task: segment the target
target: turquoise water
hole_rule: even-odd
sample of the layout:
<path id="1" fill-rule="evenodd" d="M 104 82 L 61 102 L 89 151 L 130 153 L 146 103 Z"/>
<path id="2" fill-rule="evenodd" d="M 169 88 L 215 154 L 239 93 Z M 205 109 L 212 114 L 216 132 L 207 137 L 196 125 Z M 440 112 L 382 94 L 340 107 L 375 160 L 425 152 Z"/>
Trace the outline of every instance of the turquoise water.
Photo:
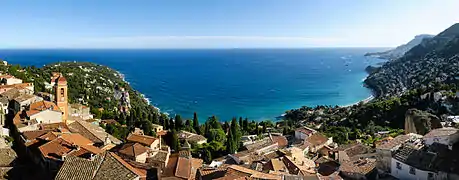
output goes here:
<path id="1" fill-rule="evenodd" d="M 145 94 L 152 104 L 158 107 L 164 112 L 172 114 L 178 113 L 185 117 L 192 117 L 193 112 L 197 112 L 203 122 L 207 116 L 215 115 L 222 120 L 228 120 L 235 116 L 247 117 L 256 120 L 272 119 L 282 114 L 287 110 L 305 105 L 313 106 L 318 105 L 345 105 L 357 102 L 370 96 L 371 92 L 363 86 L 362 82 L 367 75 L 364 69 L 367 65 L 376 64 L 383 60 L 362 56 L 367 52 L 375 52 L 379 49 L 357 48 L 343 48 L 333 49 L 249 49 L 205 50 L 0 50 L 0 58 L 6 59 L 10 63 L 39 66 L 56 61 L 87 61 L 106 65 L 123 73 L 134 88 Z"/>

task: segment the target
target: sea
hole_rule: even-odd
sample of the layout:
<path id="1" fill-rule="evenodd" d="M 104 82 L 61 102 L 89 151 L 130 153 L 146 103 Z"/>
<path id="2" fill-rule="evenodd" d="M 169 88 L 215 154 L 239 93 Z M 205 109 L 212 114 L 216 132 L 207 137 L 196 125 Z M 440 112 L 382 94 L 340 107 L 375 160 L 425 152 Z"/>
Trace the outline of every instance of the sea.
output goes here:
<path id="1" fill-rule="evenodd" d="M 170 115 L 179 114 L 183 117 L 191 118 L 196 111 L 201 122 L 205 121 L 209 116 L 216 115 L 221 121 L 229 120 L 233 117 L 241 117 L 253 120 L 274 120 L 289 110 L 303 106 L 332 105 L 348 105 L 358 102 L 371 96 L 371 91 L 363 86 L 363 82 L 367 75 L 364 69 L 369 65 L 380 65 L 384 60 L 371 57 L 364 57 L 364 53 L 380 51 L 382 48 L 308 48 L 306 49 L 10 49 L 0 50 L 0 58 L 11 64 L 19 64 L 23 66 L 33 65 L 39 67 L 49 63 L 61 61 L 79 61 L 92 62 L 108 66 L 124 74 L 127 81 L 137 90 L 144 94 L 151 104 Z"/>

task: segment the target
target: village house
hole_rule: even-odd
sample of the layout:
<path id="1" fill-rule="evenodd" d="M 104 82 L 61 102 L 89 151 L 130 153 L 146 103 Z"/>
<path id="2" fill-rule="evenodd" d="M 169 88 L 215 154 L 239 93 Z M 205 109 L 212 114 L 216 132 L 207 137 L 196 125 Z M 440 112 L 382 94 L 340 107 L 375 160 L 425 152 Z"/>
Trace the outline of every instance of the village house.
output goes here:
<path id="1" fill-rule="evenodd" d="M 4 85 L 0 85 L 0 93 L 3 93 L 8 91 L 9 90 L 17 88 L 20 89 L 26 89 L 32 92 L 33 94 L 34 90 L 34 86 L 33 83 L 20 83 L 20 84 Z"/>
<path id="2" fill-rule="evenodd" d="M 28 90 L 30 89 L 22 88 L 15 88 L 11 89 L 5 92 L 1 93 L 0 94 L 1 97 L 5 97 L 6 98 L 10 101 L 17 97 L 22 96 L 20 95 L 26 94 L 33 95 L 33 91 Z"/>
<path id="3" fill-rule="evenodd" d="M 390 173 L 391 168 L 391 164 L 392 154 L 396 151 L 402 146 L 407 143 L 410 142 L 414 143 L 416 141 L 421 139 L 423 137 L 420 135 L 411 133 L 404 135 L 400 135 L 392 139 L 385 140 L 376 145 L 376 150 L 377 168 L 383 172 L 386 173 Z"/>
<path id="4" fill-rule="evenodd" d="M 340 174 L 342 177 L 350 179 L 363 180 L 369 180 L 378 179 L 378 173 L 376 169 L 376 159 L 370 158 L 364 158 L 355 160 L 348 161 L 342 162 L 339 168 Z"/>
<path id="5" fill-rule="evenodd" d="M 161 175 L 161 179 L 166 180 L 174 180 L 179 179 L 188 180 L 192 180 L 196 179 L 196 174 L 198 169 L 202 167 L 203 161 L 202 159 L 199 159 L 191 157 L 191 153 L 187 150 L 185 151 L 180 151 L 179 153 L 171 154 L 169 158 L 168 162 Z"/>
<path id="6" fill-rule="evenodd" d="M 438 179 L 436 176 L 435 169 L 432 168 L 431 165 L 435 157 L 435 154 L 420 150 L 412 147 L 404 146 L 398 150 L 393 156 L 391 163 L 391 175 L 396 178 L 400 179 L 415 180 L 419 179 L 428 180 Z"/>
<path id="7" fill-rule="evenodd" d="M 163 131 L 163 126 L 156 124 L 152 124 L 152 129 L 155 133 L 156 134 L 157 134 Z"/>
<path id="8" fill-rule="evenodd" d="M 141 135 L 130 133 L 126 139 L 129 142 L 138 143 L 149 148 L 153 150 L 159 150 L 160 148 L 160 140 L 157 138 L 151 136 Z"/>
<path id="9" fill-rule="evenodd" d="M 334 160 L 328 157 L 324 156 L 323 156 L 319 158 L 317 158 L 314 162 L 316 163 L 317 173 L 324 176 L 328 176 L 336 172 L 338 172 L 340 164 Z"/>
<path id="10" fill-rule="evenodd" d="M 179 132 L 178 137 L 179 139 L 189 141 L 187 142 L 199 144 L 203 144 L 207 142 L 207 138 L 204 137 L 204 136 L 189 132 L 187 131 L 183 131 L 183 130 Z"/>
<path id="11" fill-rule="evenodd" d="M 315 153 L 320 149 L 333 143 L 333 141 L 332 137 L 329 138 L 324 135 L 320 133 L 315 133 L 308 137 L 304 140 L 304 144 L 307 150 L 308 151 L 314 153 Z"/>
<path id="12" fill-rule="evenodd" d="M 68 156 L 65 160 L 61 168 L 57 174 L 55 180 L 97 180 L 102 179 L 131 180 L 135 180 L 146 179 L 148 178 L 146 173 L 132 166 L 114 153 L 110 152 L 106 152 L 89 159 L 81 158 L 73 156 Z"/>
<path id="13" fill-rule="evenodd" d="M 423 137 L 423 140 L 426 145 L 431 145 L 434 143 L 439 143 L 448 146 L 451 151 L 452 149 L 454 144 L 459 141 L 459 129 L 448 127 L 447 128 L 443 128 L 435 129 L 432 130 Z"/>
<path id="14" fill-rule="evenodd" d="M 90 112 L 90 108 L 86 106 L 79 104 L 75 103 L 73 104 L 69 104 L 69 116 L 72 117 L 78 117 L 84 120 L 91 119 L 93 118 L 93 116 Z"/>
<path id="15" fill-rule="evenodd" d="M 13 119 L 13 123 L 15 128 L 15 131 L 20 132 L 26 131 L 37 130 L 39 124 L 44 123 L 57 123 L 62 122 L 62 114 L 60 110 L 54 103 L 45 101 L 36 102 L 31 104 L 28 110 L 21 111 L 16 114 Z"/>
<path id="16" fill-rule="evenodd" d="M 303 140 L 317 132 L 316 130 L 306 127 L 300 127 L 295 130 L 295 139 L 298 140 Z"/>
<path id="17" fill-rule="evenodd" d="M 4 74 L 6 75 L 0 75 L 0 81 L 2 85 L 9 85 L 20 84 L 24 82 L 20 79 L 8 74 Z"/>
<path id="18" fill-rule="evenodd" d="M 350 161 L 358 159 L 364 157 L 369 157 L 376 156 L 376 154 L 369 154 L 372 153 L 372 152 L 370 148 L 362 144 L 358 143 L 353 143 L 345 145 L 339 147 L 335 149 L 335 159 L 341 164 L 345 162 L 346 161 Z"/>
<path id="19" fill-rule="evenodd" d="M 31 104 L 37 102 L 42 101 L 44 100 L 40 97 L 33 95 L 27 94 L 23 94 L 13 99 L 13 112 L 16 113 L 20 111 L 22 111 L 28 108 Z"/>
<path id="20" fill-rule="evenodd" d="M 105 130 L 99 126 L 85 121 L 75 121 L 68 125 L 69 129 L 72 133 L 78 133 L 85 137 L 95 143 L 93 145 L 102 149 L 107 150 L 112 148 L 122 143 L 120 140 L 105 132 Z"/>
<path id="21" fill-rule="evenodd" d="M 147 146 L 146 148 L 145 146 L 138 143 L 126 143 L 117 151 L 121 158 L 122 157 L 124 159 L 130 159 L 137 162 L 142 163 L 146 163 L 146 161 L 148 154 L 150 150 Z"/>
<path id="22" fill-rule="evenodd" d="M 263 153 L 268 153 L 275 150 L 279 149 L 279 147 L 278 142 L 274 142 L 271 138 L 267 137 L 257 141 L 252 144 L 249 144 L 245 146 L 248 151 L 253 152 L 258 155 L 265 154 Z"/>

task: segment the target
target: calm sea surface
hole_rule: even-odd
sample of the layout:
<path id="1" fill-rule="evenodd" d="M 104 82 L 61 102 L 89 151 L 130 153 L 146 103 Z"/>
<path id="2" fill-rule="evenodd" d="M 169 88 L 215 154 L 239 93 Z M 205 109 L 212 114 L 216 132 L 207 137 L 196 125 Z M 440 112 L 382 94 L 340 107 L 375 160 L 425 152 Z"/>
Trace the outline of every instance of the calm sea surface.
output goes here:
<path id="1" fill-rule="evenodd" d="M 146 95 L 153 105 L 170 114 L 178 113 L 185 117 L 192 117 L 193 112 L 197 112 L 201 122 L 211 115 L 215 115 L 222 120 L 228 120 L 235 116 L 247 117 L 256 120 L 272 119 L 282 114 L 287 110 L 305 105 L 313 106 L 318 105 L 345 105 L 354 103 L 370 96 L 370 91 L 362 86 L 362 82 L 367 75 L 363 68 L 369 65 L 379 63 L 383 60 L 362 56 L 367 52 L 373 52 L 381 49 L 355 48 L 322 49 L 254 49 L 200 50 L 0 50 L 0 58 L 14 64 L 41 66 L 48 63 L 60 61 L 87 61 L 109 66 L 123 73 L 134 88 Z"/>

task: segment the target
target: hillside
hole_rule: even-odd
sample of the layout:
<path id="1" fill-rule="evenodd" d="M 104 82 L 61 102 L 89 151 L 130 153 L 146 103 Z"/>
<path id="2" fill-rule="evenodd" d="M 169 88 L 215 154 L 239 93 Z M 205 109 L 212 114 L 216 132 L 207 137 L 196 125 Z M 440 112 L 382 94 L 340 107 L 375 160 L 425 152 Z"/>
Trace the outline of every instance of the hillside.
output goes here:
<path id="1" fill-rule="evenodd" d="M 383 52 L 379 52 L 369 53 L 365 54 L 365 56 L 376 56 L 380 58 L 385 59 L 392 60 L 397 59 L 401 57 L 407 52 L 414 47 L 418 45 L 425 39 L 429 39 L 433 37 L 434 37 L 434 35 L 422 34 L 423 35 L 418 35 L 413 39 L 407 43 L 399 46 L 393 49 L 388 50 Z"/>
<path id="2" fill-rule="evenodd" d="M 434 88 L 446 84 L 455 86 L 459 76 L 459 24 L 455 24 L 438 35 L 432 38 L 423 40 L 420 44 L 414 47 L 410 50 L 402 57 L 396 60 L 387 63 L 373 73 L 365 80 L 365 84 L 374 91 L 377 96 L 386 97 L 396 95 L 400 95 L 408 90 L 423 88 Z"/>
<path id="3" fill-rule="evenodd" d="M 0 66 L 0 70 L 7 72 L 27 82 L 34 82 L 36 92 L 47 92 L 52 93 L 53 89 L 50 87 L 49 83 L 53 72 L 60 72 L 65 76 L 68 81 L 68 89 L 69 101 L 72 103 L 80 103 L 91 107 L 91 111 L 98 117 L 109 118 L 116 118 L 120 115 L 119 106 L 131 107 L 130 109 L 147 115 L 157 113 L 156 109 L 145 101 L 140 93 L 134 90 L 123 78 L 118 72 L 108 67 L 86 62 L 58 62 L 60 63 L 49 64 L 39 68 L 33 66 L 29 67 L 21 67 L 17 65 Z M 129 101 L 115 96 L 115 94 L 119 94 L 121 87 L 129 94 Z"/>

